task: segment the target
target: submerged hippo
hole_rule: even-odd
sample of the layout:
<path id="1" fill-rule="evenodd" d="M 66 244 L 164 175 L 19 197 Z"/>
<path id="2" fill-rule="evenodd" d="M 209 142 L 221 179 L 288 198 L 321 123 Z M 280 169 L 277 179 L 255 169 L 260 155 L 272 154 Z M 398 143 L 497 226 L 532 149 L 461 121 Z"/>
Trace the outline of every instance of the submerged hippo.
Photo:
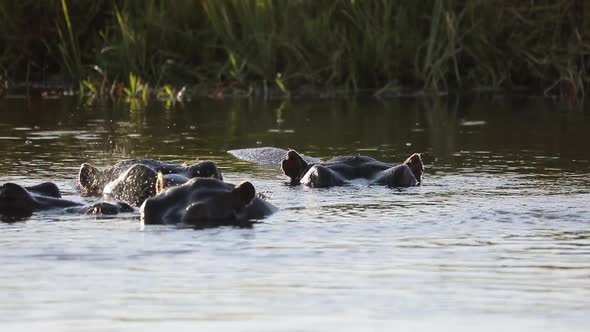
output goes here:
<path id="1" fill-rule="evenodd" d="M 241 159 L 262 164 L 280 164 L 283 173 L 289 177 L 293 186 L 301 184 L 313 187 L 326 187 L 343 185 L 353 179 L 366 179 L 371 184 L 385 185 L 392 187 L 406 187 L 421 184 L 424 167 L 420 155 L 415 152 L 400 165 L 385 163 L 366 156 L 347 156 L 337 157 L 325 162 L 318 159 L 302 155 L 293 150 L 287 150 L 270 147 L 259 148 L 232 150 L 227 152 Z"/>
<path id="2" fill-rule="evenodd" d="M 158 173 L 162 173 L 171 182 L 183 183 L 194 177 L 216 178 L 222 181 L 222 175 L 216 164 L 211 161 L 206 161 L 190 166 L 185 166 L 165 163 L 156 160 L 147 159 L 143 160 L 124 160 L 102 171 L 89 164 L 82 164 L 79 173 L 79 186 L 82 196 L 105 196 L 106 198 L 124 201 L 139 207 L 146 199 L 155 195 L 155 186 Z"/>
<path id="3" fill-rule="evenodd" d="M 63 209 L 64 212 L 73 213 L 111 215 L 121 212 L 132 212 L 133 208 L 127 204 L 119 202 L 115 203 L 107 203 L 103 202 L 92 205 L 86 205 L 82 203 L 60 198 L 61 195 L 55 184 L 48 182 L 36 186 L 28 187 L 23 187 L 14 183 L 6 183 L 0 186 L 0 216 L 5 220 L 11 221 L 29 217 L 34 212 L 53 209 Z M 57 189 L 58 196 L 54 190 Z"/>
<path id="4" fill-rule="evenodd" d="M 257 219 L 261 219 L 277 211 L 277 208 L 257 196 L 254 186 L 249 182 L 243 182 L 237 185 L 227 183 L 214 179 L 194 178 L 183 184 L 168 188 L 162 182 L 158 185 L 163 191 L 156 196 L 148 199 L 144 202 L 140 209 L 142 221 L 146 224 L 188 224 L 199 228 L 223 226 L 249 226 Z M 158 181 L 162 181 L 162 176 Z"/>
<path id="5" fill-rule="evenodd" d="M 419 154 L 415 153 L 406 159 L 403 164 L 395 165 L 378 161 L 370 157 L 362 156 L 348 156 L 336 157 L 326 162 L 312 164 L 308 164 L 295 150 L 289 150 L 287 154 L 281 163 L 281 171 L 291 179 L 291 184 L 296 185 L 301 184 L 312 187 L 326 187 L 344 185 L 347 181 L 357 179 L 364 179 L 369 180 L 371 184 L 385 185 L 391 187 L 403 187 L 414 186 L 420 184 L 424 168 Z"/>

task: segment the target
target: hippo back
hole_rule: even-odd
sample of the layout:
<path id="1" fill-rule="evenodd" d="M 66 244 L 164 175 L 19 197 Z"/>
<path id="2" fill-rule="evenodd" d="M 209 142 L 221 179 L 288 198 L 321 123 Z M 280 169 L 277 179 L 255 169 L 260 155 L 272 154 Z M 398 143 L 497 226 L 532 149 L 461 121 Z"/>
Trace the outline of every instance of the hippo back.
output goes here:
<path id="1" fill-rule="evenodd" d="M 262 147 L 258 148 L 251 148 L 231 150 L 227 151 L 229 153 L 241 160 L 257 163 L 263 165 L 280 165 L 282 160 L 284 159 L 288 152 L 288 150 L 272 147 Z M 312 164 L 320 162 L 320 159 L 302 155 L 301 156 L 308 164 Z"/>

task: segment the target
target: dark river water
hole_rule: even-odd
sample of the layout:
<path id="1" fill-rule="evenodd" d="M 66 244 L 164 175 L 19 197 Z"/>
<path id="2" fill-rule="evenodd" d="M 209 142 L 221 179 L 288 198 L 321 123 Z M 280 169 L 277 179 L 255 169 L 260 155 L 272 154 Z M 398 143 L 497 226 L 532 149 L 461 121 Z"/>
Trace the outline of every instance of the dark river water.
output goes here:
<path id="1" fill-rule="evenodd" d="M 81 200 L 74 187 L 79 165 L 85 161 L 103 167 L 125 158 L 150 157 L 170 162 L 189 163 L 209 159 L 219 163 L 227 182 L 251 181 L 281 211 L 250 229 L 223 228 L 196 230 L 171 226 L 141 226 L 138 213 L 123 214 L 113 218 L 66 215 L 53 211 L 35 214 L 24 222 L 0 223 L 0 329 L 58 331 L 200 330 L 273 331 L 349 330 L 450 331 L 587 331 L 590 321 L 590 110 L 542 99 L 470 98 L 427 99 L 260 102 L 246 100 L 193 102 L 167 110 L 159 104 L 140 111 L 111 105 L 90 108 L 79 106 L 76 99 L 40 100 L 0 99 L 0 181 L 28 184 L 54 180 L 69 199 Z M 346 187 L 323 189 L 289 187 L 277 167 L 258 165 L 235 159 L 226 150 L 267 146 L 291 148 L 318 158 L 361 153 L 388 162 L 400 162 L 413 152 L 422 152 L 426 170 L 422 186 L 400 190 L 355 183 Z"/>

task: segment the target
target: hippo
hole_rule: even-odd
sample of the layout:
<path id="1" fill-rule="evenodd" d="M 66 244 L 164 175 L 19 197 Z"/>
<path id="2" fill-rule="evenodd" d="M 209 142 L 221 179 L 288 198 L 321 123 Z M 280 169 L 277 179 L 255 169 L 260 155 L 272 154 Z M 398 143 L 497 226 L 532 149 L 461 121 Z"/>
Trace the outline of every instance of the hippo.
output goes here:
<path id="1" fill-rule="evenodd" d="M 194 177 L 209 177 L 221 180 L 223 179 L 220 171 L 215 163 L 211 161 L 206 161 L 190 166 L 184 166 L 164 163 L 157 160 L 146 159 L 142 160 L 125 160 L 118 163 L 113 166 L 101 171 L 89 164 L 82 164 L 79 173 L 79 187 L 82 196 L 104 196 L 105 198 L 124 201 L 135 206 L 140 206 L 146 199 L 155 195 L 155 186 L 158 173 L 162 173 L 168 178 L 168 182 L 174 182 L 183 183 Z"/>
<path id="2" fill-rule="evenodd" d="M 193 178 L 183 184 L 172 187 L 167 187 L 161 182 L 164 178 L 158 177 L 158 186 L 161 192 L 157 195 L 146 200 L 140 208 L 141 218 L 144 224 L 183 224 L 198 228 L 205 228 L 223 226 L 249 227 L 257 220 L 267 217 L 277 211 L 276 207 L 257 196 L 255 188 L 251 183 L 246 181 L 235 185 L 211 178 Z"/>
<path id="3" fill-rule="evenodd" d="M 68 200 L 62 198 L 56 185 L 50 182 L 43 183 L 32 187 L 24 187 L 11 182 L 0 185 L 0 215 L 4 221 L 11 221 L 20 220 L 31 216 L 33 212 L 55 209 L 61 209 L 67 213 L 97 214 L 104 215 L 109 215 L 116 214 L 120 212 L 132 212 L 133 208 L 127 204 L 122 202 L 112 203 L 103 202 L 88 206 L 82 203 Z M 56 197 L 56 192 L 61 197 Z"/>
<path id="4" fill-rule="evenodd" d="M 340 156 L 324 162 L 318 159 L 302 155 L 295 151 L 269 147 L 233 150 L 227 151 L 238 158 L 263 164 L 280 164 L 282 172 L 289 177 L 291 185 L 304 185 L 316 188 L 346 185 L 350 180 L 359 179 L 368 180 L 370 185 L 384 185 L 390 187 L 407 187 L 421 184 L 424 168 L 420 154 L 414 153 L 401 164 L 397 165 L 382 162 L 368 156 Z M 283 158 L 278 160 L 281 153 Z"/>
<path id="5" fill-rule="evenodd" d="M 390 187 L 406 187 L 420 185 L 424 168 L 419 154 L 415 153 L 406 159 L 403 164 L 397 165 L 382 162 L 366 156 L 346 156 L 336 157 L 326 162 L 312 164 L 308 164 L 295 150 L 289 150 L 287 154 L 281 163 L 281 171 L 290 178 L 292 185 L 302 184 L 311 187 L 318 188 L 345 185 L 349 180 L 358 179 L 368 179 L 370 184 L 375 184 L 384 185 Z"/>

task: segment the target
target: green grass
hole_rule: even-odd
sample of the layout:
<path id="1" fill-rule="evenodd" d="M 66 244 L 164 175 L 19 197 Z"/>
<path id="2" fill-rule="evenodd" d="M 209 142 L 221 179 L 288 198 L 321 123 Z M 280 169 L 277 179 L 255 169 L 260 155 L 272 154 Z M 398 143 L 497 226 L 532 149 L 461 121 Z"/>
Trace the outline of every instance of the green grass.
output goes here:
<path id="1" fill-rule="evenodd" d="M 158 92 L 154 96 L 171 95 L 185 85 L 194 91 L 208 89 L 219 98 L 231 91 L 267 95 L 270 91 L 282 96 L 296 95 L 301 91 L 338 91 L 342 93 L 371 92 L 381 96 L 419 91 L 434 93 L 498 90 L 581 97 L 589 87 L 590 31 L 589 9 L 581 0 L 553 0 L 523 1 L 477 0 L 469 1 L 447 0 L 413 1 L 391 0 L 191 0 L 160 1 L 152 0 L 109 1 L 33 0 L 8 0 L 0 2 L 0 78 L 12 83 L 28 81 L 64 81 L 90 94 L 101 97 L 133 92 L 133 82 L 152 87 Z"/>

